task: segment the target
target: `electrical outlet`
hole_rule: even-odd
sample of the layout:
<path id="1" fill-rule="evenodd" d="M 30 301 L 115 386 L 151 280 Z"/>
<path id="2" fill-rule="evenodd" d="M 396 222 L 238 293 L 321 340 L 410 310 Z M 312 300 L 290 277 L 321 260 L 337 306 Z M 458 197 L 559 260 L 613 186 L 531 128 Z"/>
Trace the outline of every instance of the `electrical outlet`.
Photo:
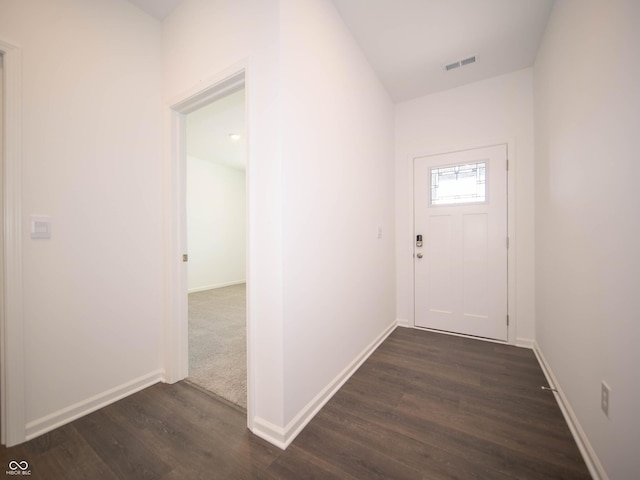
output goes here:
<path id="1" fill-rule="evenodd" d="M 601 388 L 601 408 L 605 415 L 609 416 L 610 396 L 610 388 L 605 381 L 602 381 Z"/>

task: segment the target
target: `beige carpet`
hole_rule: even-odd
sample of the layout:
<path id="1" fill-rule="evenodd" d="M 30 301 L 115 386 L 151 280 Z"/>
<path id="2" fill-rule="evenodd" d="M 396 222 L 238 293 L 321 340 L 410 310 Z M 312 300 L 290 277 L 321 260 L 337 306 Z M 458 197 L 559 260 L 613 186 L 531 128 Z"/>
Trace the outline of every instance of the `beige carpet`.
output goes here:
<path id="1" fill-rule="evenodd" d="M 232 286 L 189 294 L 189 380 L 199 386 L 229 401 L 246 409 L 246 284 Z"/>

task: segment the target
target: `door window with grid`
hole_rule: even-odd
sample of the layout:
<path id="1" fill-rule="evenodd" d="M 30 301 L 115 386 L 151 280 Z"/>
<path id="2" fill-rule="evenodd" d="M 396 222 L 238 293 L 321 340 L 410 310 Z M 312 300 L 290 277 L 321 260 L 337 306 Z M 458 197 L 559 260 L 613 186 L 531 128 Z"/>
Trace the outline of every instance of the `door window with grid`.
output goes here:
<path id="1" fill-rule="evenodd" d="M 430 203 L 435 206 L 444 205 L 476 203 L 483 203 L 487 201 L 487 185 L 486 178 L 487 162 L 477 162 L 443 167 L 431 168 Z"/>

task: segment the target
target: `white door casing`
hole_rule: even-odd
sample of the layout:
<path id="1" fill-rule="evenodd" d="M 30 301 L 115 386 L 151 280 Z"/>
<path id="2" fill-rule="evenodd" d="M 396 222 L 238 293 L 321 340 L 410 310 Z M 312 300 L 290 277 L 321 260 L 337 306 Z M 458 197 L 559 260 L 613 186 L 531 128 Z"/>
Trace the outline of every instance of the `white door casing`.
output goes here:
<path id="1" fill-rule="evenodd" d="M 505 341 L 508 337 L 507 300 L 507 145 L 497 145 L 488 147 L 414 158 L 414 272 L 415 326 L 420 327 Z M 481 189 L 486 198 L 456 198 L 454 191 L 448 199 L 444 183 L 433 188 L 434 192 L 443 192 L 445 198 L 432 197 L 432 173 L 463 170 L 459 169 L 443 170 L 447 167 L 474 165 L 484 169 L 486 181 Z M 422 247 L 416 243 L 417 235 L 422 235 Z M 458 178 L 458 173 L 452 174 L 439 178 Z M 469 167 L 465 170 L 470 172 L 473 168 Z"/>
<path id="2" fill-rule="evenodd" d="M 2 202 L 4 231 L 3 232 L 3 307 L 0 317 L 0 360 L 2 364 L 0 370 L 0 417 L 2 442 L 7 446 L 13 446 L 26 440 L 25 387 L 24 362 L 24 338 L 22 312 L 23 295 L 22 290 L 22 179 L 21 173 L 22 151 L 21 129 L 22 125 L 21 109 L 22 63 L 22 52 L 21 48 L 0 40 L 0 52 L 3 56 L 3 143 L 2 147 L 3 155 Z"/>
<path id="3" fill-rule="evenodd" d="M 248 61 L 241 61 L 210 78 L 200 82 L 189 91 L 169 103 L 167 128 L 169 129 L 167 148 L 170 153 L 169 205 L 170 219 L 168 223 L 167 235 L 170 240 L 168 245 L 169 291 L 167 302 L 168 316 L 166 325 L 165 346 L 165 375 L 167 383 L 173 383 L 188 377 L 188 306 L 187 295 L 188 289 L 186 255 L 187 250 L 186 221 L 186 115 L 242 87 L 247 88 L 247 97 L 245 103 L 247 126 L 249 122 L 249 91 L 247 79 Z M 251 323 L 252 314 L 248 301 L 247 311 L 247 426 L 253 431 L 253 384 L 252 351 L 253 347 Z M 251 286 L 249 270 L 250 259 L 247 253 L 247 297 L 250 297 Z M 251 162 L 247 153 L 247 196 L 250 195 L 249 181 L 251 173 Z M 249 247 L 249 226 L 247 226 L 247 252 Z M 250 205 L 248 197 L 246 205 Z"/>

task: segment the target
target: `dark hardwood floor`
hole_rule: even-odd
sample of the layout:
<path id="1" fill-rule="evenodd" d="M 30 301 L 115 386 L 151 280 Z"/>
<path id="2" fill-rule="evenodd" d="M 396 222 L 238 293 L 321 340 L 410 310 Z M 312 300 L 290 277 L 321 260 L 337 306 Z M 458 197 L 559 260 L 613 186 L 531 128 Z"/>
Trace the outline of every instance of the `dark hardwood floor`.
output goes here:
<path id="1" fill-rule="evenodd" d="M 539 388 L 547 383 L 532 351 L 503 345 L 416 330 L 398 328 L 318 414 L 284 453 L 247 431 L 245 413 L 184 382 L 173 385 L 158 384 L 24 444 L 8 449 L 0 446 L 0 459 L 6 471 L 10 461 L 27 461 L 34 479 L 190 479 L 475 479 L 586 479 L 591 478 L 552 394 Z"/>

